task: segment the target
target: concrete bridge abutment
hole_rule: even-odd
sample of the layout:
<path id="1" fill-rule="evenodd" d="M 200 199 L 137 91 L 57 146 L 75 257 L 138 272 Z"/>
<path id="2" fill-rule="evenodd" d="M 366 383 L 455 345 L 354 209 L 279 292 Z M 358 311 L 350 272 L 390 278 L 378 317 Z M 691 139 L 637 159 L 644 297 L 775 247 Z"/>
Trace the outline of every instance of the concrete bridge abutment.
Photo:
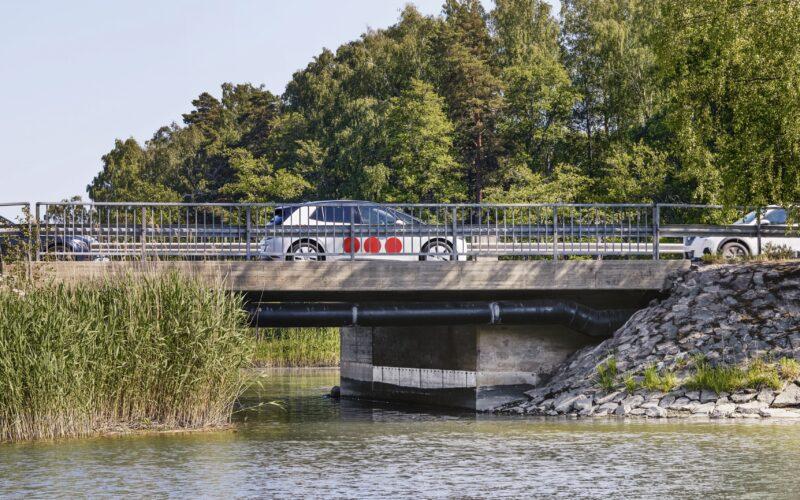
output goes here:
<path id="1" fill-rule="evenodd" d="M 560 326 L 457 325 L 459 326 L 341 327 L 341 395 L 346 397 L 388 401 L 396 401 L 480 410 L 487 410 L 508 402 L 524 398 L 524 392 L 547 381 L 554 369 L 579 348 L 601 341 Z"/>

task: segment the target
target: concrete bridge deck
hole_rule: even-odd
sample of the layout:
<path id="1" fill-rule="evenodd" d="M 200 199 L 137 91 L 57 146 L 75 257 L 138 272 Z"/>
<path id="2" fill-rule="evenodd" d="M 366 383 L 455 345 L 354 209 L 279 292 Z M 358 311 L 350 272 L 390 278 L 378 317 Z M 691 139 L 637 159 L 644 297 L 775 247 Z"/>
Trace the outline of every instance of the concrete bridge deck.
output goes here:
<path id="1" fill-rule="evenodd" d="M 182 261 L 38 262 L 33 264 L 36 274 L 62 282 L 73 283 L 128 273 L 135 274 L 174 271 L 197 277 L 212 286 L 218 285 L 221 277 L 226 288 L 237 291 L 258 293 L 284 300 L 336 300 L 345 297 L 365 296 L 371 299 L 383 295 L 392 297 L 406 295 L 417 298 L 443 294 L 462 296 L 473 294 L 523 295 L 527 292 L 636 292 L 659 291 L 667 286 L 670 275 L 689 266 L 689 262 L 682 260 L 625 260 L 571 261 L 558 261 L 378 262 L 374 261 L 338 262 L 242 262 L 220 261 Z"/>

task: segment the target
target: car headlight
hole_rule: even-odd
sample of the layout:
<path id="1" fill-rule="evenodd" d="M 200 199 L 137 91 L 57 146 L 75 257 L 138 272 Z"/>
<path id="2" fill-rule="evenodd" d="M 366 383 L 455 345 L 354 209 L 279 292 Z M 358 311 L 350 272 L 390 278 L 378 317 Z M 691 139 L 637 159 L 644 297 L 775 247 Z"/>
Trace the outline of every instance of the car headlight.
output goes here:
<path id="1" fill-rule="evenodd" d="M 259 248 L 262 250 L 266 250 L 267 248 L 270 244 L 272 240 L 272 238 L 263 238 L 259 243 Z"/>
<path id="2" fill-rule="evenodd" d="M 697 237 L 685 237 L 684 240 L 684 244 L 685 246 L 689 246 L 693 243 L 696 238 Z"/>

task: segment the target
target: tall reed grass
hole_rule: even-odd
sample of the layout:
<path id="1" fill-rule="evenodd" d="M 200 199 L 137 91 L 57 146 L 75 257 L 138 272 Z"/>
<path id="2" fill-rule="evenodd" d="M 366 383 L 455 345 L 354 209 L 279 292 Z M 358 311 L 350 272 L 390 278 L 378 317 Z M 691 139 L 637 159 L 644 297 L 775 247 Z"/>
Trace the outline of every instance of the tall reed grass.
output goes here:
<path id="1" fill-rule="evenodd" d="M 260 367 L 309 367 L 338 366 L 340 355 L 339 328 L 271 328 L 269 329 L 260 329 L 254 335 L 255 350 L 252 360 L 254 365 Z"/>
<path id="2" fill-rule="evenodd" d="M 234 402 L 244 387 L 241 369 L 250 360 L 252 345 L 240 299 L 218 287 L 214 290 L 194 280 L 173 274 L 140 277 L 118 277 L 71 287 L 51 284 L 16 288 L 0 283 L 0 441 L 90 435 L 98 432 L 147 428 L 200 428 L 228 423 Z"/>

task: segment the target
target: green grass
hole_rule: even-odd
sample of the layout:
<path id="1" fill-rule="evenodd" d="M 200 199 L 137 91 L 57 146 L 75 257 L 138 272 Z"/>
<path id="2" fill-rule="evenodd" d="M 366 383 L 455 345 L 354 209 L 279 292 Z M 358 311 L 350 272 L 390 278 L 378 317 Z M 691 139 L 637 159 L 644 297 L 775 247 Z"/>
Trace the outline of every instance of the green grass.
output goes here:
<path id="1" fill-rule="evenodd" d="M 624 384 L 626 391 L 627 392 L 632 394 L 637 390 L 639 386 L 633 375 L 629 374 L 625 379 Z"/>
<path id="2" fill-rule="evenodd" d="M 618 372 L 616 358 L 612 357 L 601 364 L 597 366 L 597 376 L 599 385 L 607 391 L 612 391 L 616 384 L 616 379 Z"/>
<path id="3" fill-rule="evenodd" d="M 659 373 L 655 366 L 648 366 L 643 373 L 644 377 L 641 386 L 649 390 L 654 391 L 669 392 L 677 386 L 677 378 L 674 373 L 668 371 L 662 374 Z"/>
<path id="4" fill-rule="evenodd" d="M 340 354 L 339 328 L 274 328 L 272 329 L 260 329 L 257 334 L 253 335 L 254 350 L 252 361 L 255 366 L 264 367 L 292 367 L 301 366 L 308 367 L 331 366 L 338 366 Z"/>
<path id="5" fill-rule="evenodd" d="M 252 345 L 240 299 L 216 286 L 217 291 L 187 278 L 171 274 L 141 278 L 120 277 L 90 284 L 25 286 L 21 289 L 0 284 L 0 441 L 91 435 L 99 432 L 151 428 L 187 429 L 223 425 L 230 421 L 234 402 L 244 386 L 242 368 L 249 363 Z"/>
<path id="6" fill-rule="evenodd" d="M 800 375 L 800 363 L 796 360 L 792 358 L 781 358 L 779 361 L 779 369 L 781 377 L 786 380 L 796 380 Z"/>
<path id="7" fill-rule="evenodd" d="M 703 359 L 696 361 L 695 373 L 686 381 L 685 385 L 688 389 L 695 390 L 703 389 L 712 390 L 717 393 L 726 392 L 733 392 L 744 388 L 758 389 L 769 388 L 777 390 L 781 387 L 781 380 L 776 366 L 759 359 L 754 360 L 744 367 L 720 365 L 712 367 Z"/>

